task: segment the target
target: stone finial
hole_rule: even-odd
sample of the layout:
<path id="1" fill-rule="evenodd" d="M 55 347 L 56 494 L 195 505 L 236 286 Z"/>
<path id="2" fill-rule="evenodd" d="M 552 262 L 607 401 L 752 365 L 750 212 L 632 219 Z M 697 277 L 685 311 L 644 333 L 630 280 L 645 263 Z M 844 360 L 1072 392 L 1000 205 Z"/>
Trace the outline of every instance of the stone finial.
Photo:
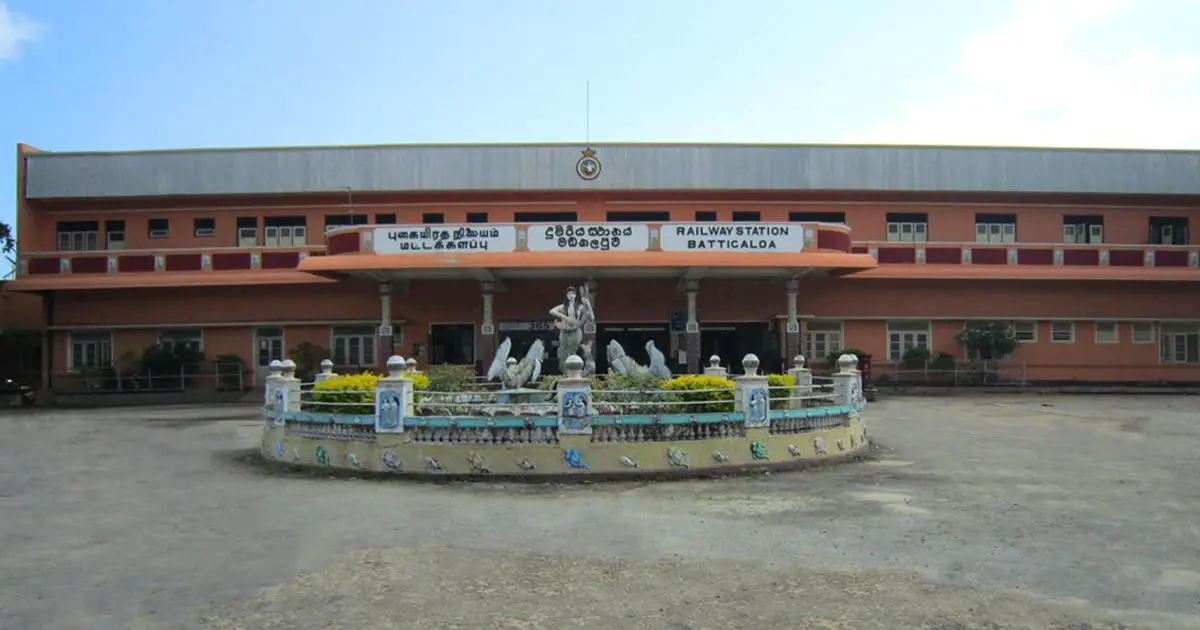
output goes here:
<path id="1" fill-rule="evenodd" d="M 573 354 L 568 356 L 564 363 L 567 378 L 581 378 L 584 365 L 583 359 L 577 355 Z"/>
<path id="2" fill-rule="evenodd" d="M 797 369 L 803 369 L 806 363 L 806 359 L 803 355 L 797 354 L 793 359 L 793 367 Z"/>
<path id="3" fill-rule="evenodd" d="M 415 358 L 411 357 L 405 361 L 406 371 L 411 372 L 417 372 L 417 362 Z"/>
<path id="4" fill-rule="evenodd" d="M 274 378 L 278 378 L 282 376 L 283 364 L 281 360 L 276 359 L 271 361 L 268 365 L 269 373 L 269 377 Z"/>
<path id="5" fill-rule="evenodd" d="M 393 355 L 387 360 L 386 365 L 390 378 L 400 378 L 403 372 L 406 368 L 407 364 L 404 358 L 398 355 Z"/>
<path id="6" fill-rule="evenodd" d="M 841 372 L 853 371 L 856 369 L 858 362 L 857 356 L 850 354 L 843 354 L 838 357 L 837 362 L 838 371 Z"/>
<path id="7" fill-rule="evenodd" d="M 721 360 L 719 356 L 714 354 L 714 355 L 710 356 L 709 361 L 709 367 L 714 368 L 721 368 L 720 362 Z"/>
<path id="8" fill-rule="evenodd" d="M 333 362 L 329 359 L 323 359 L 319 364 L 320 373 L 324 375 L 332 375 L 332 371 L 334 366 Z"/>
<path id="9" fill-rule="evenodd" d="M 742 363 L 744 374 L 747 376 L 757 376 L 760 362 L 757 356 L 753 354 L 748 354 L 743 357 Z"/>
<path id="10" fill-rule="evenodd" d="M 292 359 L 284 359 L 281 363 L 282 376 L 285 378 L 294 378 L 297 365 Z"/>

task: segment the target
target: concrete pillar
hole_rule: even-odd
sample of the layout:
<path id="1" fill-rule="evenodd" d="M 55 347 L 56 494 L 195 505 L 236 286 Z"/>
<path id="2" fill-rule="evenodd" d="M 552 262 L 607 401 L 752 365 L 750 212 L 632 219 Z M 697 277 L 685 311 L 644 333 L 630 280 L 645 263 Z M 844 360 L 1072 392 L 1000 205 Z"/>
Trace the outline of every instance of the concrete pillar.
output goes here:
<path id="1" fill-rule="evenodd" d="M 482 314 L 479 339 L 475 354 L 477 363 L 481 363 L 485 374 L 492 361 L 496 345 L 495 338 L 496 332 L 494 318 L 494 301 L 495 285 L 491 282 L 481 282 Z"/>
<path id="2" fill-rule="evenodd" d="M 760 429 L 768 427 L 770 423 L 769 412 L 770 403 L 767 376 L 759 374 L 760 363 L 758 357 L 752 354 L 746 354 L 742 361 L 743 375 L 734 377 L 735 387 L 735 410 L 744 414 L 745 429 Z"/>
<path id="3" fill-rule="evenodd" d="M 381 308 L 376 360 L 377 365 L 383 364 L 386 357 L 390 357 L 393 352 L 394 331 L 392 325 L 393 318 L 392 313 L 392 288 L 390 283 L 383 282 L 379 284 L 380 303 Z"/>
<path id="4" fill-rule="evenodd" d="M 813 387 L 813 379 L 811 371 L 806 366 L 806 360 L 804 356 L 798 354 L 793 359 L 793 367 L 788 371 L 794 386 L 793 400 L 789 404 L 789 409 L 800 409 L 808 406 L 803 398 L 807 397 L 812 395 Z"/>
<path id="5" fill-rule="evenodd" d="M 801 353 L 800 343 L 801 337 L 800 323 L 798 317 L 798 280 L 792 279 L 787 282 L 786 290 L 787 295 L 786 341 L 782 358 L 785 364 L 788 357 L 794 357 Z"/>
<path id="6" fill-rule="evenodd" d="M 687 319 L 685 331 L 685 348 L 687 355 L 687 373 L 696 374 L 700 372 L 701 359 L 700 354 L 701 349 L 697 307 L 697 298 L 699 287 L 699 282 L 695 280 L 688 280 L 685 285 L 685 292 L 687 300 Z"/>
<path id="7" fill-rule="evenodd" d="M 374 421 L 376 434 L 404 432 L 406 419 L 414 414 L 413 382 L 404 375 L 408 365 L 403 357 L 390 356 L 386 363 L 388 375 L 378 380 L 375 397 Z"/>

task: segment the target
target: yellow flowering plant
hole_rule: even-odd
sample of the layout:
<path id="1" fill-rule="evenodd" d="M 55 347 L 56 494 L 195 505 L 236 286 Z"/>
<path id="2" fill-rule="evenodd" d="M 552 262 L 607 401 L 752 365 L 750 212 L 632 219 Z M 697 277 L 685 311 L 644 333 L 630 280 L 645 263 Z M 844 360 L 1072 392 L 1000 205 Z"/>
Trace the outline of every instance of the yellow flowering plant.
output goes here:
<path id="1" fill-rule="evenodd" d="M 358 374 L 340 375 L 315 384 L 309 397 L 310 401 L 301 407 L 306 411 L 346 414 L 369 415 L 374 414 L 374 401 L 380 375 L 368 372 Z M 402 377 L 412 381 L 414 390 L 419 391 L 429 390 L 430 380 L 426 374 L 410 373 Z"/>

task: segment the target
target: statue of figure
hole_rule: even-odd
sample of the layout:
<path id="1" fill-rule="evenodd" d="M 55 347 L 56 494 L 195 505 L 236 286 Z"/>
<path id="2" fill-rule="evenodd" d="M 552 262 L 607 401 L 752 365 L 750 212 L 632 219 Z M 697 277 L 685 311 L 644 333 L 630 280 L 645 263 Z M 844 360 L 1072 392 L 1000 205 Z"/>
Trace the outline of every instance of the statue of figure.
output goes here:
<path id="1" fill-rule="evenodd" d="M 554 307 L 549 312 L 555 319 L 555 326 L 559 332 L 559 343 L 557 351 L 559 366 L 562 373 L 566 373 L 565 361 L 569 356 L 579 353 L 582 342 L 584 328 L 589 324 L 594 322 L 594 313 L 592 309 L 588 287 L 584 285 L 577 294 L 575 287 L 567 287 L 565 303 Z"/>
<path id="2" fill-rule="evenodd" d="M 645 346 L 649 359 L 648 371 L 655 376 L 661 379 L 668 380 L 673 377 L 667 365 L 665 356 L 656 346 L 654 340 L 648 340 Z"/>
<path id="3" fill-rule="evenodd" d="M 627 377 L 631 377 L 649 373 L 649 370 L 636 362 L 633 358 L 628 356 L 619 342 L 614 339 L 610 341 L 606 349 L 606 353 L 609 365 L 609 371 Z"/>
<path id="4" fill-rule="evenodd" d="M 580 344 L 579 353 L 584 362 L 584 366 L 582 373 L 582 377 L 590 377 L 594 375 L 596 371 L 596 365 L 592 349 L 592 341 Z"/>
<path id="5" fill-rule="evenodd" d="M 499 379 L 504 389 L 509 390 L 516 390 L 531 382 L 535 381 L 540 377 L 542 363 L 545 354 L 544 345 L 541 340 L 535 340 L 531 345 L 524 358 L 519 361 L 509 356 L 512 345 L 511 338 L 506 337 L 497 349 L 496 354 L 487 374 L 488 380 Z"/>

